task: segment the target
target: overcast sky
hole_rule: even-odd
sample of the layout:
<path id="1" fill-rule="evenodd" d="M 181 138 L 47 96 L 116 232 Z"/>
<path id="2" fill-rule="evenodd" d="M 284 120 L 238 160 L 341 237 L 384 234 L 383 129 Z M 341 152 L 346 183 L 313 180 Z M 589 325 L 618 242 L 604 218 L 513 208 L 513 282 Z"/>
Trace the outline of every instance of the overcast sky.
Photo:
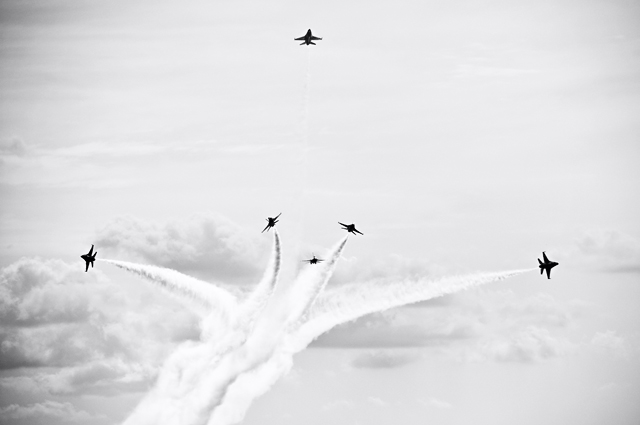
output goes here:
<path id="1" fill-rule="evenodd" d="M 536 272 L 442 299 L 368 316 L 327 333 L 295 358 L 293 371 L 253 404 L 243 424 L 603 424 L 637 424 L 640 420 L 640 46 L 640 4 L 633 1 L 396 1 L 392 2 L 228 1 L 8 1 L 0 2 L 0 418 L 6 424 L 119 424 L 152 385 L 162 362 L 178 343 L 198 337 L 197 318 L 179 303 L 140 280 L 101 262 L 87 274 L 80 256 L 94 243 L 101 257 L 169 267 L 211 282 L 248 286 L 258 281 L 268 260 L 271 234 L 261 234 L 265 218 L 282 212 L 279 228 L 289 276 L 313 253 L 321 256 L 344 235 L 336 222 L 355 223 L 365 236 L 351 237 L 332 281 L 336 285 L 378 277 L 395 278 L 534 267 L 543 250 L 559 264 L 549 281 Z M 292 40 L 309 29 L 324 39 L 307 48 Z"/>

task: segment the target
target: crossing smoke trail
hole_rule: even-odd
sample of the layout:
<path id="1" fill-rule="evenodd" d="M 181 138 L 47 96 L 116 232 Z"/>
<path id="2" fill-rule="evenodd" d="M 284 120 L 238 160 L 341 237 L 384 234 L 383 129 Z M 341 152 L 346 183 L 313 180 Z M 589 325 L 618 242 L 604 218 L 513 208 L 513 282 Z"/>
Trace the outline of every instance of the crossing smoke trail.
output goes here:
<path id="1" fill-rule="evenodd" d="M 285 334 L 285 329 L 290 316 L 282 313 L 282 308 L 289 300 L 285 293 L 284 300 L 274 300 L 276 305 L 269 311 L 269 305 L 245 340 L 236 336 L 247 328 L 241 326 L 223 330 L 208 340 L 186 343 L 179 347 L 163 367 L 155 388 L 147 395 L 124 424 L 203 424 L 210 420 L 217 407 L 224 402 L 227 391 L 238 378 L 251 373 L 255 369 L 267 364 L 277 350 Z M 314 298 L 330 278 L 346 242 L 346 237 L 337 246 L 331 254 L 324 271 L 316 274 L 301 274 L 294 285 L 309 288 L 301 293 Z M 309 306 L 314 301 L 294 296 L 293 302 Z M 224 351 L 215 345 L 223 341 Z"/>
<path id="2" fill-rule="evenodd" d="M 211 406 L 212 417 L 207 424 L 217 424 L 234 423 L 229 421 L 229 415 L 235 416 L 238 412 L 242 412 L 240 418 L 244 416 L 246 409 L 242 410 L 232 401 L 236 400 L 248 407 L 252 400 L 242 396 L 238 399 L 236 395 L 232 400 L 227 401 L 227 395 L 230 389 L 241 378 L 255 376 L 261 376 L 260 371 L 264 370 L 275 371 L 274 366 L 283 373 L 289 371 L 280 367 L 279 362 L 274 362 L 273 358 L 281 359 L 280 350 L 283 341 L 292 325 L 296 323 L 314 302 L 317 296 L 327 283 L 333 273 L 347 241 L 346 236 L 330 252 L 328 261 L 320 267 L 308 268 L 314 272 L 300 274 L 293 284 L 290 292 L 286 294 L 284 300 L 276 300 L 273 310 L 256 327 L 245 345 L 247 353 L 239 353 L 239 357 L 243 359 L 242 370 L 229 373 L 226 367 L 222 365 L 218 368 L 229 375 L 219 390 L 217 404 Z M 252 381 L 250 391 L 254 392 L 261 387 L 260 382 Z M 246 378 L 241 381 L 241 385 L 247 381 Z M 215 413 L 222 407 L 220 414 Z"/>
<path id="3" fill-rule="evenodd" d="M 236 423 L 242 419 L 254 399 L 263 394 L 282 376 L 290 370 L 294 352 L 288 349 L 287 340 L 291 332 L 298 328 L 327 284 L 331 277 L 348 239 L 346 236 L 330 251 L 328 260 L 320 267 L 307 268 L 295 281 L 290 292 L 285 300 L 285 315 L 280 314 L 276 311 L 273 316 L 277 316 L 280 327 L 276 329 L 269 325 L 269 321 L 265 321 L 263 327 L 255 334 L 263 338 L 268 338 L 273 344 L 269 357 L 265 357 L 262 363 L 257 365 L 251 370 L 237 377 L 225 390 L 225 395 L 220 404 L 213 412 L 207 425 L 222 425 Z M 276 308 L 283 308 L 280 304 Z"/>
<path id="4" fill-rule="evenodd" d="M 239 309 L 233 309 L 231 318 L 224 327 L 216 326 L 216 321 L 209 317 L 202 319 L 201 327 L 203 328 L 200 341 L 188 341 L 179 346 L 162 367 L 156 384 L 124 424 L 201 424 L 206 422 L 211 413 L 212 400 L 216 400 L 215 394 L 222 392 L 225 376 L 242 371 L 242 360 L 248 357 L 243 346 L 251 331 L 253 323 L 267 303 L 276 285 L 281 262 L 281 252 L 279 235 L 274 230 L 274 243 L 270 262 L 260 282 Z M 128 270 L 136 272 L 147 269 L 147 266 L 139 266 L 134 269 L 129 266 Z M 146 272 L 143 276 L 153 280 L 157 275 Z M 169 282 L 174 290 L 176 282 Z"/>
<path id="5" fill-rule="evenodd" d="M 228 304 L 231 320 L 209 332 L 203 332 L 199 341 L 189 341 L 181 344 L 163 365 L 156 384 L 125 422 L 126 425 L 156 424 L 225 425 L 236 423 L 242 419 L 254 399 L 264 393 L 291 368 L 294 354 L 304 349 L 316 338 L 333 327 L 367 314 L 440 296 L 487 283 L 502 280 L 530 270 L 477 274 L 444 278 L 437 280 L 420 279 L 386 283 L 376 281 L 344 286 L 325 292 L 325 288 L 331 277 L 347 241 L 346 236 L 329 252 L 326 262 L 318 267 L 307 267 L 286 290 L 274 290 L 278 277 L 281 258 L 279 236 L 274 232 L 274 249 L 271 260 L 263 278 L 240 309 L 231 295 L 222 298 L 233 300 L 234 304 Z M 129 263 L 110 261 L 117 266 L 133 272 L 173 290 L 177 288 L 196 297 L 202 293 L 195 289 L 203 282 L 184 280 L 185 276 L 164 269 L 133 265 Z M 203 327 L 207 326 L 212 317 L 204 317 Z M 204 294 L 208 303 L 211 294 Z"/>
<path id="6" fill-rule="evenodd" d="M 304 320 L 305 316 L 309 311 L 319 294 L 323 291 L 334 271 L 348 238 L 344 237 L 331 252 L 329 260 L 319 267 L 308 268 L 304 270 L 293 286 L 291 293 L 291 306 L 289 310 L 291 312 L 288 319 L 289 330 L 298 325 L 301 320 Z"/>
<path id="7" fill-rule="evenodd" d="M 503 272 L 483 273 L 432 280 L 425 279 L 409 280 L 393 283 L 372 282 L 346 285 L 318 298 L 312 309 L 308 321 L 302 322 L 300 327 L 286 334 L 271 357 L 252 373 L 243 375 L 229 388 L 225 400 L 214 412 L 208 425 L 222 425 L 233 424 L 241 421 L 254 399 L 268 391 L 275 382 L 289 371 L 293 362 L 293 355 L 303 350 L 316 338 L 337 325 L 348 322 L 364 315 L 441 296 L 488 283 L 503 280 L 535 269 L 527 269 Z"/>

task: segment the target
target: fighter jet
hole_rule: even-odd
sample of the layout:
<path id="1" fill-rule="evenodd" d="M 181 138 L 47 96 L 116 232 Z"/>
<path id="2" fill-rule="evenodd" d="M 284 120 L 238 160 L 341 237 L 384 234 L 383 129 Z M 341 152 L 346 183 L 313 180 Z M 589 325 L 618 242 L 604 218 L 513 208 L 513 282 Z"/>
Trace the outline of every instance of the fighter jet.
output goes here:
<path id="1" fill-rule="evenodd" d="M 85 272 L 87 272 L 89 267 L 90 263 L 92 268 L 93 268 L 96 255 L 97 255 L 97 250 L 94 254 L 93 251 L 94 245 L 92 245 L 90 250 L 89 253 L 85 254 L 86 255 L 81 255 L 81 258 L 85 260 L 86 264 L 86 267 Z"/>
<path id="2" fill-rule="evenodd" d="M 274 227 L 278 220 L 277 220 L 281 213 L 274 217 L 269 217 L 266 219 L 268 222 L 267 226 L 263 229 L 262 234 L 264 231 L 268 231 L 270 228 Z"/>
<path id="3" fill-rule="evenodd" d="M 312 259 L 304 260 L 302 261 L 304 262 L 308 262 L 310 264 L 316 264 L 325 260 L 317 258 L 316 258 L 314 254 Z"/>
<path id="4" fill-rule="evenodd" d="M 551 269 L 559 264 L 559 263 L 551 261 L 548 259 L 544 251 L 543 252 L 543 258 L 544 262 L 542 262 L 539 258 L 538 260 L 541 276 L 546 269 L 547 278 L 550 279 L 550 275 Z"/>
<path id="5" fill-rule="evenodd" d="M 356 234 L 357 233 L 361 235 L 363 235 L 363 233 L 362 233 L 355 228 L 355 224 L 350 224 L 348 225 L 338 222 L 342 227 L 343 225 L 343 230 L 347 230 L 347 232 Z"/>
<path id="6" fill-rule="evenodd" d="M 312 35 L 312 33 L 311 29 L 308 29 L 307 33 L 303 37 L 295 38 L 294 40 L 298 41 L 302 40 L 304 41 L 300 44 L 302 45 L 306 44 L 307 45 L 311 44 L 316 45 L 312 40 L 322 40 L 322 38 L 319 38 Z"/>

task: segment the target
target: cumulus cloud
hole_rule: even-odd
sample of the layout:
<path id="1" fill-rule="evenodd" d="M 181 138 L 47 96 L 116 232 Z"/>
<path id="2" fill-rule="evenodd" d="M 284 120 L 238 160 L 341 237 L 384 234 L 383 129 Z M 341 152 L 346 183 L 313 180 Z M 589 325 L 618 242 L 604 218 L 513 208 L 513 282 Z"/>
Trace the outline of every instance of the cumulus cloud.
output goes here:
<path id="1" fill-rule="evenodd" d="M 100 283 L 98 274 L 85 275 L 78 267 L 73 267 L 57 260 L 22 259 L 17 262 L 3 269 L 0 273 L 0 320 L 5 325 L 32 326 L 36 325 L 58 323 L 71 323 L 86 320 L 89 316 L 92 309 L 90 293 L 92 289 L 91 285 Z"/>
<path id="2" fill-rule="evenodd" d="M 195 215 L 189 219 L 160 224 L 145 221 L 132 217 L 120 217 L 111 221 L 97 234 L 95 243 L 105 255 L 125 258 L 130 261 L 137 261 L 174 269 L 203 278 L 244 283 L 253 283 L 264 268 L 264 259 L 268 250 L 268 243 L 262 240 L 252 238 L 240 227 L 229 220 L 217 215 Z"/>
<path id="3" fill-rule="evenodd" d="M 125 292 L 129 287 L 111 282 L 97 269 L 87 274 L 78 264 L 70 265 L 61 261 L 24 258 L 0 270 L 0 370 L 11 372 L 1 374 L 0 385 L 4 394 L 38 394 L 42 396 L 61 394 L 86 394 L 107 395 L 141 390 L 147 386 L 156 375 L 158 366 L 175 344 L 198 335 L 197 319 L 167 298 L 152 293 L 143 299 Z M 12 412 L 29 412 L 18 405 Z M 172 311 L 171 321 L 166 320 L 166 311 Z M 10 371 L 20 368 L 19 376 Z"/>
<path id="4" fill-rule="evenodd" d="M 355 257 L 347 258 L 342 259 L 341 267 L 336 272 L 332 280 L 333 284 L 349 283 L 353 282 L 377 280 L 393 281 L 403 279 L 414 279 L 442 275 L 445 270 L 441 267 L 428 262 L 423 259 L 417 259 L 395 254 L 392 254 L 385 257 L 379 258 L 369 258 L 363 259 Z"/>
<path id="5" fill-rule="evenodd" d="M 440 409 L 450 409 L 454 406 L 450 403 L 436 398 L 431 398 L 427 401 L 422 403 L 422 404 Z"/>
<path id="6" fill-rule="evenodd" d="M 625 272 L 640 273 L 640 239 L 614 230 L 601 230 L 599 231 L 592 231 L 579 238 L 576 242 L 577 251 L 589 265 L 611 272 Z"/>
<path id="7" fill-rule="evenodd" d="M 322 408 L 322 410 L 327 411 L 343 410 L 348 409 L 352 409 L 355 407 L 355 403 L 351 401 L 344 399 L 340 399 L 342 400 L 337 400 L 326 403 Z"/>
<path id="8" fill-rule="evenodd" d="M 368 315 L 349 323 L 339 326 L 320 336 L 311 347 L 372 348 L 433 347 L 461 361 L 537 362 L 572 353 L 575 344 L 569 341 L 564 332 L 573 323 L 588 314 L 590 308 L 589 304 L 579 300 L 560 302 L 548 294 L 541 293 L 525 297 L 519 296 L 511 291 L 489 291 L 478 290 L 445 297 L 448 301 L 433 304 L 425 303 L 416 308 L 408 307 Z M 383 351 L 360 355 L 352 364 L 357 367 L 385 367 L 387 362 L 391 368 L 396 360 L 402 365 L 402 360 L 386 358 Z"/>
<path id="9" fill-rule="evenodd" d="M 409 353 L 385 350 L 366 352 L 359 355 L 354 358 L 351 363 L 352 366 L 358 368 L 384 369 L 388 369 L 400 367 L 415 361 L 416 361 L 418 357 Z"/>
<path id="10" fill-rule="evenodd" d="M 374 405 L 381 407 L 385 407 L 388 406 L 388 403 L 387 403 L 383 400 L 377 397 L 370 396 L 367 398 L 367 402 Z"/>
<path id="11" fill-rule="evenodd" d="M 0 409 L 0 418 L 11 419 L 16 423 L 93 423 L 104 420 L 105 416 L 94 416 L 83 410 L 78 410 L 70 403 L 66 402 L 48 401 L 43 401 L 45 402 L 32 404 L 24 406 L 16 404 L 11 404 Z"/>
<path id="12" fill-rule="evenodd" d="M 445 325 L 439 323 L 420 323 L 412 318 L 410 314 L 402 310 L 396 310 L 371 314 L 352 322 L 341 325 L 322 335 L 311 345 L 315 347 L 369 348 L 400 347 L 415 347 L 441 345 L 446 345 L 449 341 L 467 338 L 473 335 L 472 325 L 467 321 L 463 320 Z"/>
<path id="13" fill-rule="evenodd" d="M 597 332 L 591 340 L 591 344 L 601 350 L 603 350 L 618 357 L 627 357 L 629 353 L 627 348 L 627 344 L 624 338 L 620 336 L 619 337 L 615 331 L 610 330 L 603 332 Z"/>
<path id="14" fill-rule="evenodd" d="M 0 140 L 0 156 L 24 156 L 27 152 L 27 146 L 21 138 L 15 137 L 10 137 L 12 138 Z"/>
<path id="15" fill-rule="evenodd" d="M 501 338 L 495 338 L 487 342 L 481 344 L 482 349 L 481 353 L 489 358 L 504 362 L 532 363 L 537 361 L 549 359 L 562 355 L 573 350 L 575 345 L 561 338 L 554 337 L 547 329 L 542 329 L 534 326 L 530 326 L 518 332 Z"/>

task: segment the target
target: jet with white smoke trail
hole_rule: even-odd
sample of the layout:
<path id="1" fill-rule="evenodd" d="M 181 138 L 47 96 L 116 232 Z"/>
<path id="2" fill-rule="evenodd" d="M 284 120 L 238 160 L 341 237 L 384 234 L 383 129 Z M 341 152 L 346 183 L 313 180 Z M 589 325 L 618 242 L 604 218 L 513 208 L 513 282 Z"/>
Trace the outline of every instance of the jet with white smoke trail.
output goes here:
<path id="1" fill-rule="evenodd" d="M 163 366 L 156 386 L 144 399 L 125 423 L 138 424 L 199 424 L 206 423 L 218 406 L 223 403 L 228 389 L 238 378 L 269 362 L 280 344 L 290 323 L 298 321 L 312 303 L 330 278 L 346 242 L 346 237 L 332 251 L 326 266 L 312 274 L 301 274 L 296 280 L 290 291 L 282 294 L 264 307 L 264 311 L 253 326 L 243 326 L 246 322 L 241 316 L 229 321 L 226 328 L 216 328 L 216 333 L 203 332 L 200 341 L 183 343 Z M 280 248 L 279 240 L 276 235 L 272 265 L 273 275 L 263 280 L 249 300 L 260 298 L 259 294 L 274 293 L 271 282 L 275 282 L 279 268 Z M 237 310 L 240 314 L 248 314 L 249 310 L 241 308 Z M 208 326 L 206 317 L 201 326 Z M 252 305 L 264 304 L 252 301 Z"/>
<path id="2" fill-rule="evenodd" d="M 153 281 L 165 289 L 202 297 L 212 309 L 221 307 L 229 316 L 228 320 L 220 321 L 215 313 L 202 319 L 201 340 L 182 343 L 167 360 L 160 371 L 156 385 L 145 397 L 124 424 L 148 424 L 223 425 L 236 423 L 241 420 L 254 399 L 265 392 L 291 368 L 294 354 L 304 349 L 318 336 L 336 326 L 367 314 L 429 299 L 487 283 L 502 280 L 530 270 L 490 273 L 482 273 L 431 280 L 425 279 L 406 280 L 392 283 L 376 281 L 343 286 L 327 291 L 326 286 L 333 273 L 347 241 L 346 236 L 331 249 L 324 264 L 304 269 L 286 290 L 275 290 L 281 265 L 280 240 L 275 232 L 272 257 L 262 280 L 243 303 L 216 286 L 214 292 L 202 291 L 200 280 L 186 280 L 184 275 L 164 269 L 112 261 L 116 265 Z"/>

